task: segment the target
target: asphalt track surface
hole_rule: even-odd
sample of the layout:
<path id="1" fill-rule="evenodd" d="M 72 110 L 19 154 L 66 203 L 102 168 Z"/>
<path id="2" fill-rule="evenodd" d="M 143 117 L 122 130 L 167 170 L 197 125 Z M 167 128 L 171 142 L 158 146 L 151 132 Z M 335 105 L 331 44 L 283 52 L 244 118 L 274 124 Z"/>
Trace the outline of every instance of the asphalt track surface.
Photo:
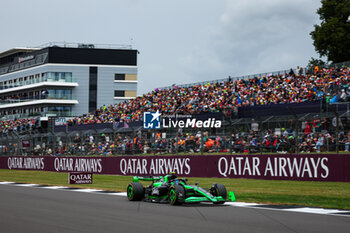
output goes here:
<path id="1" fill-rule="evenodd" d="M 329 215 L 289 212 L 270 210 L 201 204 L 194 205 L 172 206 L 165 204 L 158 204 L 143 202 L 129 202 L 125 197 L 91 193 L 12 186 L 8 185 L 0 185 L 0 233 L 25 232 L 36 233 L 61 232 L 152 232 L 156 233 L 177 232 L 198 232 L 202 233 L 211 232 L 257 232 L 261 233 L 270 232 L 350 232 L 350 217 Z"/>

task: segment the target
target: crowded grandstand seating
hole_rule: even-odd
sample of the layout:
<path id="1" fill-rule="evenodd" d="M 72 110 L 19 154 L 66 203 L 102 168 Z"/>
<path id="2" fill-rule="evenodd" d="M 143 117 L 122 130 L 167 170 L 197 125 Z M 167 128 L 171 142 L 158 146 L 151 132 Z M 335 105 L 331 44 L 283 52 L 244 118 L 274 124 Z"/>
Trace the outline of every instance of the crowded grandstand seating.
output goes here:
<path id="1" fill-rule="evenodd" d="M 145 111 L 159 111 L 163 114 L 169 115 L 177 113 L 188 114 L 194 114 L 219 112 L 229 116 L 240 108 L 250 108 L 274 105 L 280 105 L 317 102 L 332 103 L 345 102 L 349 101 L 350 91 L 349 85 L 350 71 L 348 66 L 333 68 L 321 69 L 311 74 L 303 74 L 291 72 L 280 75 L 269 75 L 243 80 L 234 80 L 230 78 L 223 82 L 209 82 L 205 84 L 189 85 L 185 87 L 175 86 L 171 88 L 158 89 L 133 99 L 114 105 L 101 107 L 94 112 L 70 119 L 67 124 L 71 126 L 112 123 L 120 126 L 141 120 Z M 147 140 L 142 137 L 118 134 L 114 139 L 99 135 L 99 140 L 94 139 L 92 135 L 77 135 L 69 146 L 58 145 L 55 151 L 49 151 L 39 146 L 36 150 L 36 154 L 84 154 L 157 153 L 192 152 L 204 151 L 211 152 L 253 153 L 258 152 L 293 152 L 297 151 L 311 152 L 324 150 L 325 146 L 332 149 L 336 144 L 335 139 L 339 138 L 338 144 L 345 150 L 349 151 L 350 135 L 345 132 L 331 133 L 324 130 L 326 122 L 321 119 L 316 119 L 318 123 L 312 122 L 312 128 L 306 125 L 303 129 L 308 130 L 301 136 L 297 136 L 295 131 L 291 129 L 284 129 L 279 136 L 268 130 L 260 133 L 251 131 L 244 134 L 234 131 L 232 135 L 210 135 L 206 132 L 186 133 L 180 134 L 176 138 L 163 138 L 158 135 L 152 140 Z M 27 129 L 31 129 L 37 125 L 37 119 L 20 119 L 0 121 L 0 133 L 6 133 L 12 131 L 20 132 Z"/>
<path id="2" fill-rule="evenodd" d="M 84 124 L 90 124 L 112 122 L 127 122 L 140 120 L 144 111 L 156 111 L 158 110 L 164 114 L 172 114 L 176 113 L 193 114 L 205 112 L 226 112 L 234 110 L 242 106 L 250 106 L 276 104 L 295 103 L 310 102 L 323 99 L 327 102 L 332 102 L 347 101 L 350 95 L 349 82 L 349 66 L 339 68 L 321 69 L 316 74 L 301 75 L 297 75 L 292 72 L 282 75 L 257 77 L 245 80 L 229 80 L 219 83 L 209 83 L 202 85 L 196 85 L 185 87 L 179 87 L 175 86 L 171 89 L 156 89 L 151 92 L 119 104 L 101 107 L 94 112 L 80 117 L 76 117 L 68 122 L 69 125 Z M 23 120 L 14 120 L 12 121 L 1 121 L 0 131 L 15 129 L 22 125 Z M 23 124 L 28 124 L 25 120 Z"/>
<path id="3" fill-rule="evenodd" d="M 311 102 L 319 100 L 323 100 L 328 103 L 348 101 L 350 93 L 349 84 L 350 78 L 349 67 L 322 69 L 314 74 L 302 75 L 297 75 L 292 72 L 288 74 L 274 76 L 270 75 L 244 80 L 229 80 L 219 83 L 210 83 L 185 87 L 179 87 L 175 86 L 171 89 L 158 89 L 137 98 L 112 106 L 103 106 L 94 112 L 82 117 L 77 117 L 69 121 L 69 125 L 82 124 L 90 124 L 112 122 L 127 122 L 141 120 L 144 111 L 159 111 L 164 114 L 170 115 L 175 113 L 192 114 L 196 114 L 206 112 L 221 112 L 225 113 L 236 110 L 239 107 L 248 106 Z"/>
<path id="4" fill-rule="evenodd" d="M 33 117 L 33 118 L 8 120 L 2 121 L 0 121 L 0 134 L 7 134 L 7 133 L 15 131 L 16 132 L 21 132 L 29 130 L 38 129 L 40 128 L 40 118 L 38 117 Z"/>

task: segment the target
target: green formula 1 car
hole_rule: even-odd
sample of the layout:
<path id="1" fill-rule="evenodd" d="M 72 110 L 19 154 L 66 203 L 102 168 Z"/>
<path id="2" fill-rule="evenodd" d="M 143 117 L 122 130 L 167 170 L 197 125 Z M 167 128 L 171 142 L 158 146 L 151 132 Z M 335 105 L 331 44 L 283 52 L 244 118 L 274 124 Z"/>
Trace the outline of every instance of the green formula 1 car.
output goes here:
<path id="1" fill-rule="evenodd" d="M 177 178 L 177 176 L 173 174 L 168 175 L 156 177 L 157 176 L 141 177 L 133 176 L 133 182 L 128 185 L 127 190 L 127 196 L 130 201 L 140 201 L 142 200 L 150 202 L 166 203 L 170 203 L 172 205 L 179 205 L 184 203 L 188 203 L 211 202 L 215 204 L 223 204 L 227 199 L 227 191 L 224 185 L 214 183 L 210 189 L 204 189 L 197 185 L 188 185 L 186 179 Z M 144 187 L 139 181 L 149 181 L 153 182 L 147 187 Z"/>

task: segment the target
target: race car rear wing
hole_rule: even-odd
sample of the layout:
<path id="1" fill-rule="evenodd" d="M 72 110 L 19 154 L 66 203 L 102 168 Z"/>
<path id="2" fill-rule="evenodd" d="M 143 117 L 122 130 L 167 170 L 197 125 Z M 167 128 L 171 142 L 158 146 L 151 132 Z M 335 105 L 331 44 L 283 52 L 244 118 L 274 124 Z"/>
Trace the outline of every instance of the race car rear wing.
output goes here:
<path id="1" fill-rule="evenodd" d="M 133 182 L 146 181 L 150 181 L 155 182 L 153 181 L 158 181 L 162 178 L 158 176 L 134 176 L 133 178 Z"/>

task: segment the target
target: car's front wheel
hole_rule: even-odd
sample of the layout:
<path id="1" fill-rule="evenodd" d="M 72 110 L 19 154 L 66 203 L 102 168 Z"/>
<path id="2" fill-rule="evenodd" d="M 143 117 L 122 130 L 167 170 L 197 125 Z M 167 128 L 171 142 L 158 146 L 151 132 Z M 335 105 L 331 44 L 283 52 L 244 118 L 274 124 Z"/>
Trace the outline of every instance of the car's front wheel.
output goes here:
<path id="1" fill-rule="evenodd" d="M 129 200 L 130 201 L 141 201 L 143 199 L 144 195 L 144 188 L 142 184 L 141 183 L 133 182 L 134 183 L 130 183 L 127 188 L 127 196 Z"/>
<path id="2" fill-rule="evenodd" d="M 227 191 L 224 185 L 222 184 L 214 184 L 211 190 L 212 190 L 212 194 L 215 196 L 220 196 L 226 200 L 227 198 Z M 217 202 L 214 204 L 223 204 L 226 202 L 224 201 L 219 201 L 221 202 Z"/>
<path id="3" fill-rule="evenodd" d="M 172 185 L 169 189 L 168 200 L 169 198 L 169 203 L 172 205 L 179 205 L 183 204 L 185 196 L 185 190 L 183 186 L 179 185 Z"/>

